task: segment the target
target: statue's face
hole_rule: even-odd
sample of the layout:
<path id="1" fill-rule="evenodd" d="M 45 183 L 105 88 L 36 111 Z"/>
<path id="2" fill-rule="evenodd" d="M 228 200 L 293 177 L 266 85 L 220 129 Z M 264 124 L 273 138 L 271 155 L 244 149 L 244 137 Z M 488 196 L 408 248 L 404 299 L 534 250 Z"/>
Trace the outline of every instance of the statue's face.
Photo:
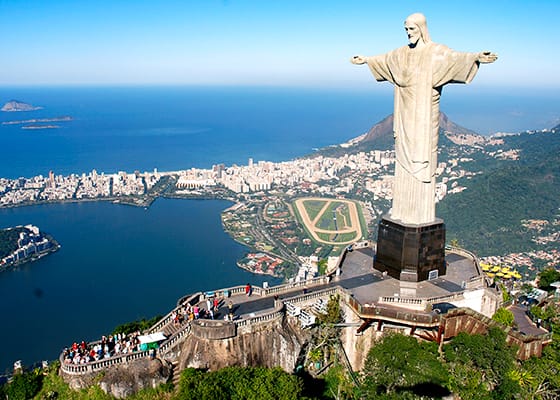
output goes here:
<path id="1" fill-rule="evenodd" d="M 414 45 L 416 45 L 421 38 L 421 33 L 419 28 L 417 25 L 410 22 L 409 21 L 405 21 L 405 30 L 407 34 L 409 42 L 409 44 Z"/>

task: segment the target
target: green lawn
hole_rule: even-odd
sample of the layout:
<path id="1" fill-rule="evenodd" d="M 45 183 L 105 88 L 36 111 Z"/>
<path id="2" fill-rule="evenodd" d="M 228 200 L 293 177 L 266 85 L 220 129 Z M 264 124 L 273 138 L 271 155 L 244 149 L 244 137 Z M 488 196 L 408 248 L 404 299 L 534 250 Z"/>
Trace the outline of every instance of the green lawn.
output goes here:
<path id="1" fill-rule="evenodd" d="M 318 237 L 322 240 L 326 242 L 344 243 L 357 240 L 359 239 L 356 232 L 351 232 L 349 233 L 338 234 L 334 233 L 317 233 Z"/>
<path id="2" fill-rule="evenodd" d="M 327 201 L 311 200 L 304 200 L 303 203 L 305 210 L 311 221 L 313 221 L 317 216 L 320 211 L 324 206 L 326 202 Z"/>

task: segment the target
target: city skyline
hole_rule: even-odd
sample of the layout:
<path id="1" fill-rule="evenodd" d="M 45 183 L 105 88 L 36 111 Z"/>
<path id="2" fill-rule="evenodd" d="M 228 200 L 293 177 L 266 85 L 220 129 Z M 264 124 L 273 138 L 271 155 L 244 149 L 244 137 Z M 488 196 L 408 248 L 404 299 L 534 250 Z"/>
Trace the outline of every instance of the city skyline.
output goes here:
<path id="1" fill-rule="evenodd" d="M 370 90 L 383 90 L 372 83 L 368 71 L 355 68 L 348 61 L 353 54 L 381 54 L 407 43 L 402 24 L 407 15 L 419 11 L 426 15 L 432 39 L 460 51 L 494 51 L 501 57 L 496 64 L 484 69 L 473 85 L 479 86 L 553 88 L 560 85 L 555 73 L 560 65 L 559 57 L 554 51 L 554 19 L 560 12 L 560 3 L 545 0 L 529 3 L 521 1 L 470 2 L 466 10 L 464 4 L 427 1 L 411 4 L 402 0 L 382 5 L 361 0 L 348 2 L 324 1 L 319 3 L 287 1 L 278 4 L 243 0 L 196 2 L 168 0 L 156 3 L 145 1 L 101 1 L 90 3 L 58 0 L 49 2 L 33 1 L 0 1 L 0 35 L 5 39 L 2 44 L 3 62 L 0 85 L 209 85 L 261 85 L 327 87 L 348 87 L 373 86 Z"/>

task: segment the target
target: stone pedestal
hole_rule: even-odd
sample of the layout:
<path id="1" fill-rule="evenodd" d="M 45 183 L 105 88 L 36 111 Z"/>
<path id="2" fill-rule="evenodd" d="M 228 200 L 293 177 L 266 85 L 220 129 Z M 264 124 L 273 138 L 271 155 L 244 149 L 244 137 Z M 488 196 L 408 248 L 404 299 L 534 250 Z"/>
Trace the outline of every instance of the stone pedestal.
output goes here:
<path id="1" fill-rule="evenodd" d="M 436 219 L 432 224 L 408 225 L 384 216 L 379 224 L 376 256 L 374 262 L 374 268 L 382 272 L 386 272 L 391 276 L 401 281 L 416 282 L 433 279 L 446 274 L 445 253 L 445 226 L 442 219 Z"/>

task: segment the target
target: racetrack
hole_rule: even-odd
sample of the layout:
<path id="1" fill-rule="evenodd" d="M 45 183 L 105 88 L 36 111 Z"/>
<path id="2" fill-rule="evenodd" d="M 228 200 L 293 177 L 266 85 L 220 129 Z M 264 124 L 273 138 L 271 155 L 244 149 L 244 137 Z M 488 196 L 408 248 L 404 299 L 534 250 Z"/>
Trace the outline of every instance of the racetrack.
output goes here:
<path id="1" fill-rule="evenodd" d="M 357 204 L 353 201 L 341 199 L 319 198 L 301 198 L 294 201 L 294 204 L 303 223 L 307 231 L 316 242 L 332 245 L 343 245 L 350 244 L 362 238 L 362 231 Z M 335 220 L 336 227 L 336 219 L 326 214 L 332 203 L 343 203 L 348 209 L 350 222 L 344 218 L 344 228 L 337 228 L 333 230 L 329 229 L 324 229 L 319 227 L 321 221 L 329 218 Z M 312 220 L 304 204 L 308 201 L 324 203 L 320 210 Z M 335 235 L 335 238 L 342 234 L 354 234 L 350 240 L 338 241 L 328 241 L 321 238 L 319 234 Z M 348 237 L 348 235 L 343 236 Z"/>

